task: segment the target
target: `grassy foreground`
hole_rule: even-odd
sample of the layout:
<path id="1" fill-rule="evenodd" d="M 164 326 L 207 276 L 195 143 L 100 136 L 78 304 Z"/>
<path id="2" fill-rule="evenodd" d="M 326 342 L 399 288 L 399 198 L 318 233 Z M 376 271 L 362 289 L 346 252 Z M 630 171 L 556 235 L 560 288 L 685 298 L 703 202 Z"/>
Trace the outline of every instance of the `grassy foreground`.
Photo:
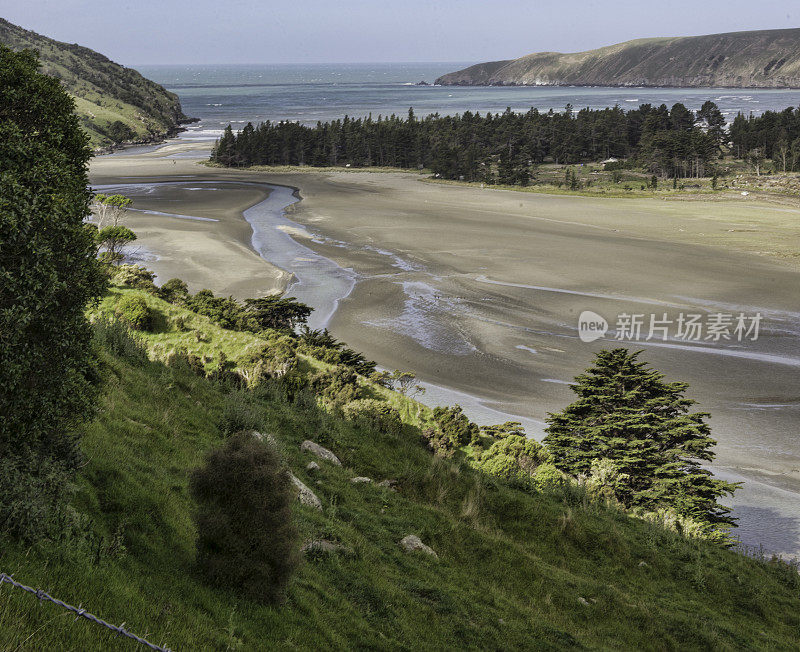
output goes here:
<path id="1" fill-rule="evenodd" d="M 702 541 L 690 540 L 624 513 L 588 502 L 578 491 L 526 494 L 471 469 L 465 462 L 434 458 L 421 443 L 418 427 L 426 412 L 396 394 L 391 400 L 403 408 L 407 422 L 399 436 L 379 432 L 318 407 L 315 397 L 303 392 L 290 399 L 274 385 L 249 393 L 212 382 L 183 367 L 146 359 L 134 349 L 118 356 L 106 348 L 101 352 L 105 386 L 98 417 L 85 431 L 86 459 L 73 505 L 92 519 L 87 527 L 104 538 L 97 548 L 58 542 L 29 549 L 4 543 L 0 549 L 0 570 L 53 595 L 173 650 L 362 648 L 385 649 L 561 649 L 565 648 L 644 649 L 793 649 L 800 635 L 800 578 L 788 566 L 745 557 Z M 233 419 L 249 419 L 274 436 L 290 468 L 323 500 L 323 512 L 296 504 L 295 517 L 304 539 L 326 538 L 349 546 L 351 553 L 307 559 L 292 582 L 285 605 L 263 607 L 205 585 L 193 567 L 193 529 L 187 475 L 207 450 L 223 441 L 222 429 Z M 0 649 L 139 649 L 135 645 L 4 584 L 0 589 Z M 161 316 L 156 334 L 144 334 L 146 345 L 157 354 L 178 344 L 234 359 L 259 343 L 255 336 L 223 330 L 202 318 L 141 292 Z M 304 470 L 310 458 L 298 448 L 306 438 L 332 449 L 344 463 L 341 468 L 322 462 L 316 476 Z M 439 554 L 439 560 L 403 553 L 397 542 L 407 534 L 416 534 Z M 355 476 L 396 480 L 398 491 L 349 482 Z M 100 308 L 109 312 L 120 294 L 138 292 L 116 290 Z M 172 327 L 179 315 L 192 329 Z"/>

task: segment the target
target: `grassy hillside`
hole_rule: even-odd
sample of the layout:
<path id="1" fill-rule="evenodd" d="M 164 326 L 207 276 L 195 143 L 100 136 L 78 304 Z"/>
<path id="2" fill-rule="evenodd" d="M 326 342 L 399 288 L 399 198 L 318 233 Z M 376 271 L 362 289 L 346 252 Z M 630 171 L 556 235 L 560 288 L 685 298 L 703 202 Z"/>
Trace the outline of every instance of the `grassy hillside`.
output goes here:
<path id="1" fill-rule="evenodd" d="M 723 87 L 800 88 L 800 28 L 741 32 L 692 37 L 639 39 L 580 53 L 540 52 L 512 60 L 480 64 L 442 76 L 435 83 L 446 85 L 588 85 L 623 86 Z"/>
<path id="2" fill-rule="evenodd" d="M 74 44 L 62 43 L 14 25 L 0 17 L 0 43 L 15 50 L 32 49 L 39 52 L 43 72 L 59 79 L 76 101 L 76 110 L 83 126 L 91 138 L 93 146 L 100 147 L 125 142 L 150 140 L 173 132 L 179 124 L 189 119 L 183 113 L 177 96 L 132 69 L 123 67 L 91 49 Z"/>
<path id="3" fill-rule="evenodd" d="M 800 578 L 785 565 L 747 558 L 590 502 L 576 491 L 522 492 L 475 471 L 462 461 L 434 458 L 420 442 L 419 427 L 427 418 L 427 410 L 396 394 L 390 400 L 403 407 L 406 423 L 401 434 L 386 434 L 321 408 L 307 391 L 291 397 L 276 383 L 247 393 L 196 375 L 184 364 L 154 361 L 128 340 L 106 336 L 101 351 L 105 389 L 97 418 L 83 438 L 87 461 L 79 479 L 73 506 L 90 517 L 94 543 L 47 542 L 30 549 L 5 543 L 0 548 L 0 570 L 108 620 L 173 650 L 366 648 L 377 649 L 549 649 L 582 648 L 629 649 L 792 649 L 800 634 Z M 296 504 L 295 517 L 304 539 L 325 538 L 350 547 L 350 553 L 307 558 L 291 585 L 287 602 L 277 607 L 260 606 L 206 586 L 193 568 L 193 529 L 186 475 L 234 424 L 247 421 L 274 436 L 290 468 L 322 499 L 323 512 Z M 30 595 L 2 585 L 0 592 L 0 649 L 139 649 Z M 140 293 L 157 312 L 156 333 L 142 335 L 151 356 L 169 357 L 169 350 L 182 345 L 212 358 L 239 359 L 264 342 L 252 335 L 225 331 L 206 320 L 138 290 L 113 290 L 99 310 L 110 313 L 121 296 Z M 316 475 L 305 470 L 310 458 L 298 448 L 306 438 L 328 447 L 342 459 L 342 468 L 322 462 Z M 397 542 L 407 534 L 416 534 L 439 554 L 439 559 L 403 553 Z M 398 491 L 349 482 L 353 476 L 396 480 Z"/>

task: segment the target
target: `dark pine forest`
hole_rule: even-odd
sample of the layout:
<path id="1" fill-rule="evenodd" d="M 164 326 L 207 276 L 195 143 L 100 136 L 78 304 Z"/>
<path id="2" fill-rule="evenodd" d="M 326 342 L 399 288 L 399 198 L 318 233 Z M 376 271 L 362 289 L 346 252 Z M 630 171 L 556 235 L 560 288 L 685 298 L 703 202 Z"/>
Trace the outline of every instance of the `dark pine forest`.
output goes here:
<path id="1" fill-rule="evenodd" d="M 769 158 L 785 171 L 797 168 L 800 163 L 800 109 L 789 108 L 781 112 L 767 112 L 759 117 L 738 115 L 729 128 L 719 108 L 709 100 L 695 113 L 682 104 L 654 106 L 645 104 L 627 112 L 619 107 L 575 110 L 569 104 L 564 112 L 530 110 L 525 113 L 506 112 L 486 115 L 469 112 L 453 116 L 431 115 L 418 119 L 411 108 L 407 116 L 349 118 L 308 126 L 293 122 L 249 124 L 237 134 L 228 126 L 212 153 L 212 162 L 234 167 L 291 165 L 414 168 L 426 168 L 442 178 L 527 186 L 536 166 L 544 163 L 569 164 L 596 162 L 611 158 L 624 159 L 628 165 L 662 177 L 675 178 L 712 176 L 715 162 L 726 153 L 758 164 Z"/>

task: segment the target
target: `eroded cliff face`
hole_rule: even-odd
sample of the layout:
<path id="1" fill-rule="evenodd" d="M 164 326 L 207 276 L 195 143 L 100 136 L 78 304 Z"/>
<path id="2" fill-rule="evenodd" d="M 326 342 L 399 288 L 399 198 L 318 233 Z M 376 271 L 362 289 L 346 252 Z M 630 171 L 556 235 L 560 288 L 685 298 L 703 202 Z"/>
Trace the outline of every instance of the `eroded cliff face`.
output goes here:
<path id="1" fill-rule="evenodd" d="M 586 52 L 570 53 L 541 52 L 510 60 L 478 64 L 440 77 L 435 83 L 445 85 L 542 85 L 732 87 L 753 88 L 800 88 L 800 29 L 787 29 L 732 33 L 703 36 L 635 40 Z"/>

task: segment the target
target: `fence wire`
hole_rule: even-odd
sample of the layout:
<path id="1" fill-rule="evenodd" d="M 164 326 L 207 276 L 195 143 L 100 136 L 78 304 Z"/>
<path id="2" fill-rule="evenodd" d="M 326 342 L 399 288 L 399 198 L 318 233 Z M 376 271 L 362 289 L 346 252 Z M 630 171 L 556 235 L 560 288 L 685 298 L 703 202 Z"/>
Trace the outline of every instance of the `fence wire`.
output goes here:
<path id="1" fill-rule="evenodd" d="M 106 628 L 114 632 L 118 635 L 124 636 L 137 642 L 153 650 L 161 652 L 171 652 L 168 648 L 164 648 L 151 643 L 144 639 L 124 629 L 124 623 L 118 626 L 109 623 L 93 615 L 82 608 L 73 606 L 66 603 L 51 596 L 42 590 L 33 588 L 22 584 L 14 580 L 13 577 L 4 573 L 0 573 L 0 587 L 4 583 L 8 583 L 13 587 L 21 589 L 36 596 L 40 600 L 48 601 L 67 610 L 76 614 L 76 618 L 81 617 Z"/>

